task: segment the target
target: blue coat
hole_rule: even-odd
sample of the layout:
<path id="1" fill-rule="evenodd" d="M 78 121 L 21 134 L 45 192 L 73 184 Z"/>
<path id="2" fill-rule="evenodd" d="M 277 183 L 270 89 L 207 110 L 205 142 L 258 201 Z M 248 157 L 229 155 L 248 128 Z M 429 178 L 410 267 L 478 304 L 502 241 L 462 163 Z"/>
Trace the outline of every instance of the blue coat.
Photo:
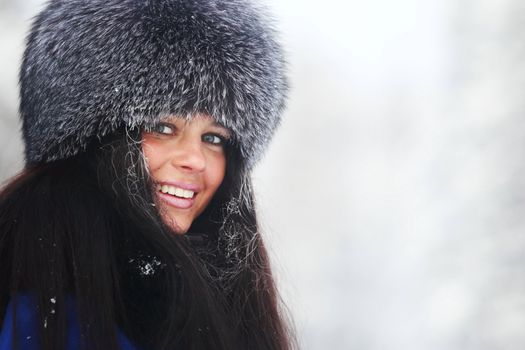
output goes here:
<path id="1" fill-rule="evenodd" d="M 38 318 L 35 304 L 28 295 L 21 295 L 18 297 L 17 312 L 17 333 L 19 346 L 19 350 L 39 350 L 38 329 Z M 75 310 L 75 306 L 72 300 L 66 301 L 67 319 L 66 350 L 75 350 L 80 348 L 80 330 Z M 0 333 L 0 350 L 14 350 L 13 309 L 12 301 L 7 307 L 1 332 Z M 120 331 L 118 331 L 117 338 L 119 346 L 121 350 L 140 350 Z"/>

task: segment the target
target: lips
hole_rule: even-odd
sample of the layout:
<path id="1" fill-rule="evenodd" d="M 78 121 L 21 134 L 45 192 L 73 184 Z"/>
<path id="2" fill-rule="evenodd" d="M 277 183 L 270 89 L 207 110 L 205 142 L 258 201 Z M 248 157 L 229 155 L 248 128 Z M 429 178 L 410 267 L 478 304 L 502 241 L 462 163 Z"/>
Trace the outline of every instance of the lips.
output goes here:
<path id="1" fill-rule="evenodd" d="M 157 181 L 156 184 L 161 186 L 164 185 L 172 186 L 191 191 L 196 192 L 200 192 L 201 190 L 201 186 L 194 184 L 178 181 Z"/>
<path id="2" fill-rule="evenodd" d="M 166 184 L 162 185 L 158 184 L 156 188 L 160 192 L 182 198 L 191 198 L 194 196 L 195 192 L 193 191 L 182 189 L 183 188 L 167 185 Z"/>
<path id="3" fill-rule="evenodd" d="M 181 209 L 187 209 L 192 207 L 195 201 L 195 197 L 196 195 L 192 198 L 182 198 L 172 195 L 160 192 L 157 192 L 160 199 L 169 206 Z"/>
<path id="4" fill-rule="evenodd" d="M 158 182 L 156 186 L 156 190 L 159 197 L 163 202 L 172 207 L 180 209 L 188 209 L 192 207 L 195 201 L 197 194 L 197 190 L 201 190 L 199 186 L 177 182 Z M 174 189 L 176 186 L 176 192 Z M 188 195 L 191 193 L 191 196 Z M 171 189 L 168 191 L 167 189 Z"/>

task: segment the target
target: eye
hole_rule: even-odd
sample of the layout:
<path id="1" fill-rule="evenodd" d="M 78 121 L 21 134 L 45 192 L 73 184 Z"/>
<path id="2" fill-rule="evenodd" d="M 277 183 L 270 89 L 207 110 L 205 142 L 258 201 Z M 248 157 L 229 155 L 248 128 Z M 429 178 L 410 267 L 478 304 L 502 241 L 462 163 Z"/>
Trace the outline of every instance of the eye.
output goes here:
<path id="1" fill-rule="evenodd" d="M 202 140 L 210 144 L 217 145 L 224 145 L 225 143 L 225 138 L 222 136 L 221 136 L 214 134 L 206 134 L 202 136 Z"/>
<path id="2" fill-rule="evenodd" d="M 168 124 L 162 123 L 158 123 L 160 124 L 157 124 L 151 128 L 151 132 L 164 135 L 170 135 L 174 133 L 175 129 L 174 127 Z"/>

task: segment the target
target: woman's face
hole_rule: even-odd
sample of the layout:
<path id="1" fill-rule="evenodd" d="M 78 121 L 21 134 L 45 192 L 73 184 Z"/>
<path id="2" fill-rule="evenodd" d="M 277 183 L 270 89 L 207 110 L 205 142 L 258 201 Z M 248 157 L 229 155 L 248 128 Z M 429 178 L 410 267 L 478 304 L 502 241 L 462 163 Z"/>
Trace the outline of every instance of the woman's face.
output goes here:
<path id="1" fill-rule="evenodd" d="M 216 192 L 224 178 L 226 162 L 225 153 L 225 144 L 230 136 L 229 130 L 217 124 L 209 115 L 198 115 L 190 120 L 185 120 L 174 116 L 167 118 L 161 122 L 152 130 L 144 131 L 142 135 L 142 147 L 151 176 L 154 182 L 161 215 L 166 224 L 178 233 L 186 233 L 194 219 L 202 213 Z"/>

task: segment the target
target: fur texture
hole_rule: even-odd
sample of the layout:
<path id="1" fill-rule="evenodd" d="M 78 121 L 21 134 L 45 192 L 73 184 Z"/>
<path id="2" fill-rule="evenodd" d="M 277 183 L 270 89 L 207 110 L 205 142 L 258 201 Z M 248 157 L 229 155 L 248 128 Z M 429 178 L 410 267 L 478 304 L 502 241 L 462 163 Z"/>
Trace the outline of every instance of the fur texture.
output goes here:
<path id="1" fill-rule="evenodd" d="M 285 101 L 287 86 L 282 50 L 274 38 L 275 34 L 263 10 L 246 0 L 51 0 L 34 21 L 28 40 L 20 76 L 21 95 L 20 106 L 27 163 L 45 162 L 69 157 L 83 151 L 92 139 L 101 137 L 119 128 L 148 127 L 164 116 L 173 114 L 189 118 L 198 113 L 208 113 L 222 125 L 231 130 L 243 156 L 250 167 L 260 158 L 280 120 Z"/>

